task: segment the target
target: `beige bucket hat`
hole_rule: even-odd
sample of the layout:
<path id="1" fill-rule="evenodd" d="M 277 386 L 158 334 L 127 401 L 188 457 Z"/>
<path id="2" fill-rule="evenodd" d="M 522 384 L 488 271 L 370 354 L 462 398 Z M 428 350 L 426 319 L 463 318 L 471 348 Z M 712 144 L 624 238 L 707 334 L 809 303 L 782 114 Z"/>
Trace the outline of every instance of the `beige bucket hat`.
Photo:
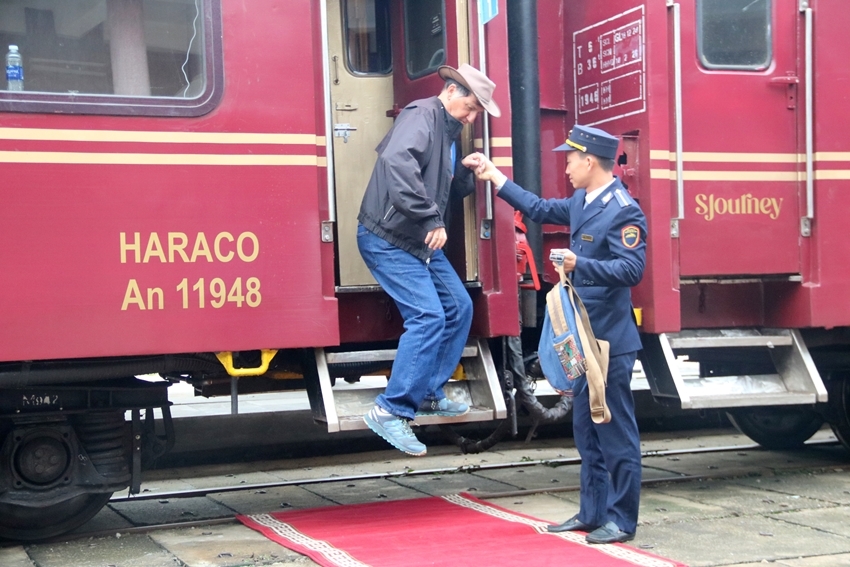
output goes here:
<path id="1" fill-rule="evenodd" d="M 457 69 L 447 66 L 441 66 L 438 70 L 439 76 L 445 80 L 451 79 L 457 82 L 466 88 L 477 97 L 478 101 L 484 109 L 494 117 L 499 117 L 501 114 L 499 107 L 492 97 L 496 84 L 483 73 L 477 69 L 467 64 L 463 64 Z"/>

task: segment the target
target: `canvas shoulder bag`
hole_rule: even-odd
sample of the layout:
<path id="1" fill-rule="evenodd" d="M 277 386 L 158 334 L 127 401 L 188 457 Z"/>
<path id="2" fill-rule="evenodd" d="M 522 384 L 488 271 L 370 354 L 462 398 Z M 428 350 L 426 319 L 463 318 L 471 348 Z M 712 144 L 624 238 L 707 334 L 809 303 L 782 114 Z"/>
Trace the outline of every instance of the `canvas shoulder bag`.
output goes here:
<path id="1" fill-rule="evenodd" d="M 605 401 L 605 394 L 610 346 L 608 341 L 596 340 L 584 305 L 564 271 L 562 256 L 554 252 L 550 258 L 559 274 L 560 280 L 547 295 L 547 307 L 538 352 L 543 373 L 554 389 L 563 395 L 571 395 L 573 381 L 586 374 L 591 417 L 595 423 L 608 423 L 612 418 Z"/>

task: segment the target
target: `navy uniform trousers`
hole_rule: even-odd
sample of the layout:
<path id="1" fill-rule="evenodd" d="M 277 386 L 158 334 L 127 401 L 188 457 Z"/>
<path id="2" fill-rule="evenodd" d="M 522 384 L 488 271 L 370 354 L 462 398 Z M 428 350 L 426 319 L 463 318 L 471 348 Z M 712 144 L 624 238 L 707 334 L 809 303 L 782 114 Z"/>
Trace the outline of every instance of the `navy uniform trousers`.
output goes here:
<path id="1" fill-rule="evenodd" d="M 631 352 L 610 357 L 606 391 L 606 401 L 613 417 L 608 424 L 594 424 L 590 417 L 589 392 L 584 381 L 575 397 L 573 407 L 573 436 L 582 460 L 580 478 L 580 510 L 578 520 L 591 526 L 600 526 L 611 520 L 624 532 L 635 533 L 639 508 L 641 473 L 639 434 L 634 414 L 634 401 L 630 384 L 637 353 Z"/>

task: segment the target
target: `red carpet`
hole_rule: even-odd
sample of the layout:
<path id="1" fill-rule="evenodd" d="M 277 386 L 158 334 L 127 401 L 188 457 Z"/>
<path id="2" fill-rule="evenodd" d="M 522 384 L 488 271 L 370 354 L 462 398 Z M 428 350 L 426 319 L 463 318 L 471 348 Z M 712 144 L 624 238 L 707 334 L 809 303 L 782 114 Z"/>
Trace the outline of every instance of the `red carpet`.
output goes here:
<path id="1" fill-rule="evenodd" d="M 480 501 L 466 494 L 449 496 L 341 506 L 249 516 L 237 516 L 240 521 L 281 545 L 308 556 L 321 565 L 328 567 L 418 567 L 423 566 L 472 567 L 542 567 L 568 565 L 572 567 L 685 567 L 680 563 L 661 558 L 624 545 L 587 545 L 581 533 L 551 534 L 545 531 L 548 523 Z"/>

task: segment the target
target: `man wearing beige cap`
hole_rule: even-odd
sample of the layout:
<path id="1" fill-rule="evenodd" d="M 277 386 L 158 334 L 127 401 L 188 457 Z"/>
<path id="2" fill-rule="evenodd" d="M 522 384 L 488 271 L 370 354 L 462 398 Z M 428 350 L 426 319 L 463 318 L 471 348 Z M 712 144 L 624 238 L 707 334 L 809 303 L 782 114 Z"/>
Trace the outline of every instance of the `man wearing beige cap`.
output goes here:
<path id="1" fill-rule="evenodd" d="M 408 423 L 417 415 L 461 416 L 470 410 L 466 404 L 446 399 L 443 388 L 459 362 L 467 339 L 472 317 L 472 302 L 463 284 L 442 251 L 447 239 L 446 216 L 450 193 L 462 197 L 474 191 L 474 177 L 470 168 L 477 165 L 477 160 L 459 159 L 456 141 L 464 125 L 472 123 L 484 109 L 497 118 L 501 112 L 492 97 L 495 84 L 477 69 L 465 64 L 456 69 L 443 65 L 437 72 L 447 82 L 439 95 L 411 102 L 400 113 L 394 125 L 376 149 L 378 157 L 360 208 L 357 241 L 362 257 L 377 281 L 394 300 L 404 320 L 405 330 L 400 339 L 388 386 L 364 420 L 371 429 L 401 451 L 417 456 L 425 455 L 426 447 L 414 435 Z"/>

